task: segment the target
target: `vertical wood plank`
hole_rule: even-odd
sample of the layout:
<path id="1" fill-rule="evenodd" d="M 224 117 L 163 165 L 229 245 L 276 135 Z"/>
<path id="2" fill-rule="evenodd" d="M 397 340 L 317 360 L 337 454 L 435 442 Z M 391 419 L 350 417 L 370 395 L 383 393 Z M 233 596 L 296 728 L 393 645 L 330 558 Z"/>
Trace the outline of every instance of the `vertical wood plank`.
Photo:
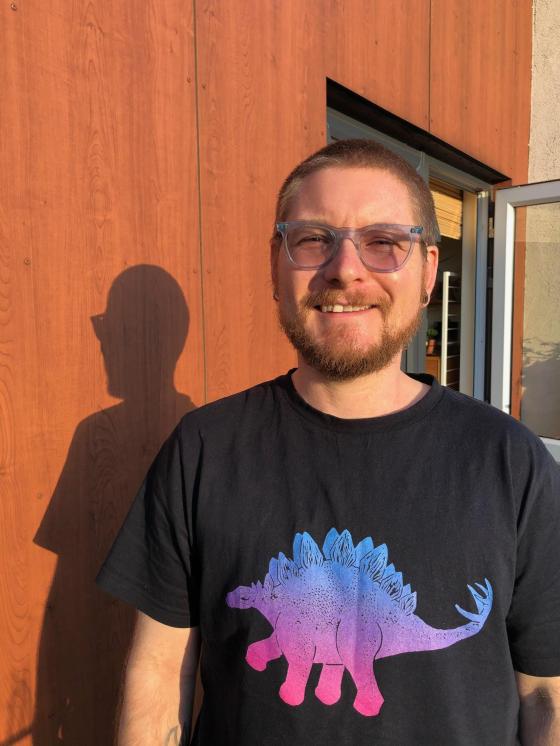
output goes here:
<path id="1" fill-rule="evenodd" d="M 26 404 L 33 410 L 39 399 L 29 384 L 30 373 L 22 374 L 26 364 L 35 364 L 33 349 L 36 338 L 32 300 L 32 255 L 30 250 L 33 237 L 31 218 L 33 193 L 29 188 L 31 125 L 23 92 L 27 89 L 26 47 L 24 41 L 25 17 L 6 3 L 1 10 L 0 31 L 3 63 L 0 67 L 3 122 L 1 153 L 2 158 L 0 211 L 0 563 L 1 569 L 0 604 L 0 737 L 14 736 L 29 744 L 33 709 L 34 646 L 31 637 L 38 632 L 32 628 L 34 603 L 33 578 L 29 564 L 32 503 L 28 498 L 21 475 L 21 448 L 29 434 L 30 417 L 25 415 Z M 16 194 L 25 195 L 21 202 L 14 198 Z M 45 461 L 38 453 L 38 464 Z"/>
<path id="2" fill-rule="evenodd" d="M 430 37 L 430 0 L 330 0 L 324 4 L 327 27 L 327 53 L 325 61 L 327 75 L 367 99 L 424 129 L 429 129 Z"/>
<path id="3" fill-rule="evenodd" d="M 131 631 L 133 611 L 97 589 L 92 582 L 155 452 L 182 413 L 204 399 L 204 383 L 199 251 L 194 49 L 192 5 L 175 0 L 166 3 L 54 2 L 47 5 L 31 0 L 1 7 L 6 56 L 3 71 L 2 203 L 0 265 L 0 406 L 2 410 L 0 551 L 6 583 L 1 592 L 0 738 L 36 744 L 68 743 L 91 744 L 111 743 L 120 674 Z"/>
<path id="4" fill-rule="evenodd" d="M 531 49 L 532 5 L 530 0 L 490 0 L 476 0 L 466 3 L 461 0 L 431 0 L 430 132 L 511 177 L 514 183 L 523 183 L 527 180 L 531 90 Z"/>
<path id="5" fill-rule="evenodd" d="M 268 378 L 293 364 L 294 356 L 277 327 L 270 279 L 268 242 L 273 225 L 275 193 L 295 163 L 326 142 L 324 54 L 321 3 L 286 0 L 279 2 L 204 0 L 197 3 L 196 31 L 198 42 L 201 172 L 201 209 L 204 276 L 207 388 L 211 400 Z"/>

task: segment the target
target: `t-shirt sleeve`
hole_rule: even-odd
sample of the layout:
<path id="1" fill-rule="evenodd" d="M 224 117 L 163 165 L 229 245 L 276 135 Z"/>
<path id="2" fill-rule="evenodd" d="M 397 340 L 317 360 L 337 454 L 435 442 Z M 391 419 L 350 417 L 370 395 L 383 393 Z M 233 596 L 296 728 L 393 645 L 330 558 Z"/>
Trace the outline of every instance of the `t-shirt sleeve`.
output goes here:
<path id="1" fill-rule="evenodd" d="M 185 436 L 184 420 L 174 430 L 163 445 L 151 466 L 137 494 L 121 528 L 96 578 L 96 583 L 104 590 L 126 602 L 158 621 L 174 627 L 192 627 L 199 624 L 199 585 L 193 526 L 193 502 L 200 449 L 198 432 Z"/>
<path id="2" fill-rule="evenodd" d="M 524 487 L 518 521 L 518 544 L 515 585 L 507 621 L 510 647 L 514 669 L 522 673 L 535 676 L 560 676 L 560 468 L 539 440 L 526 449 L 526 455 L 517 460 L 519 464 L 529 464 L 529 469 L 513 469 L 513 475 Z"/>

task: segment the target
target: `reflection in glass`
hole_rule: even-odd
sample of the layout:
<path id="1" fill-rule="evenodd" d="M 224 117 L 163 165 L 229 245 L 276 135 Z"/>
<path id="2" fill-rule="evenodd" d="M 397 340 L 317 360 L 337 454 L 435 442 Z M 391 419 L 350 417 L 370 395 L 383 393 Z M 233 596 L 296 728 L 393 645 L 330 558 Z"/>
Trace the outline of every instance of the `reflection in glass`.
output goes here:
<path id="1" fill-rule="evenodd" d="M 521 421 L 542 437 L 560 438 L 560 313 L 559 309 L 560 291 L 560 202 L 516 208 L 516 256 L 521 243 L 525 241 L 525 274 L 523 320 L 521 412 Z"/>

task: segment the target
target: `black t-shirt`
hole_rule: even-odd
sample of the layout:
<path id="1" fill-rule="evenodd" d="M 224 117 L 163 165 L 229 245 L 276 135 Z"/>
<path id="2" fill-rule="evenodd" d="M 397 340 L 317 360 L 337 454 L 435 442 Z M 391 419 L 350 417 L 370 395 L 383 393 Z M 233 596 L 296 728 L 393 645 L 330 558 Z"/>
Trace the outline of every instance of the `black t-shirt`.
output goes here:
<path id="1" fill-rule="evenodd" d="M 295 391 L 289 374 L 188 413 L 163 445 L 97 578 L 100 586 L 163 623 L 180 627 L 200 625 L 203 644 L 201 668 L 205 697 L 192 743 L 203 746 L 285 746 L 378 744 L 400 746 L 508 746 L 516 742 L 519 705 L 514 670 L 537 676 L 560 676 L 560 471 L 538 438 L 512 418 L 483 403 L 444 388 L 430 377 L 419 377 L 432 386 L 424 398 L 406 410 L 376 418 L 345 420 L 313 409 Z"/>

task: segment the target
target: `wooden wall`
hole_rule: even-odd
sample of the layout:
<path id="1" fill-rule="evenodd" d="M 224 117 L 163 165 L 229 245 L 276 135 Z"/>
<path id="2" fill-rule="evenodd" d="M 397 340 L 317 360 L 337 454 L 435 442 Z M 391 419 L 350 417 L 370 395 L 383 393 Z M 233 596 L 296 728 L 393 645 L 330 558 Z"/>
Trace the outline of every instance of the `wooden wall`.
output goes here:
<path id="1" fill-rule="evenodd" d="M 94 588 L 92 580 L 160 443 L 185 410 L 287 370 L 295 358 L 277 329 L 268 270 L 268 244 L 276 188 L 295 162 L 326 142 L 325 81 L 328 76 L 523 183 L 526 179 L 530 96 L 531 1 L 472 0 L 171 0 L 138 2 L 98 0 L 16 0 L 0 8 L 2 112 L 0 154 L 0 744 L 109 744 L 120 672 L 130 635 L 133 611 Z"/>

